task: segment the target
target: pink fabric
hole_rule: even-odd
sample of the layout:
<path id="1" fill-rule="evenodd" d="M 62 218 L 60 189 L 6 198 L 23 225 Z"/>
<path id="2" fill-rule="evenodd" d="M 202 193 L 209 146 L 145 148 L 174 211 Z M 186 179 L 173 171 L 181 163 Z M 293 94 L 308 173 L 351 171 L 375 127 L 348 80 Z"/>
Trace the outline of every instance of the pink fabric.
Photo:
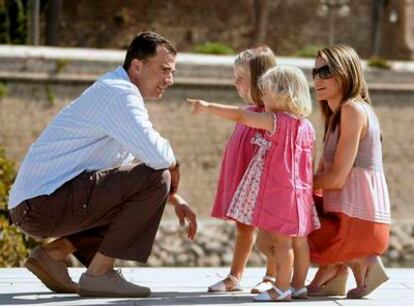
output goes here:
<path id="1" fill-rule="evenodd" d="M 252 221 L 252 218 L 259 192 L 261 177 L 263 171 L 267 150 L 271 147 L 271 142 L 267 140 L 260 134 L 256 134 L 251 142 L 257 145 L 259 149 L 253 157 L 232 199 L 227 215 L 228 217 L 236 220 L 244 224 L 250 225 Z"/>
<path id="2" fill-rule="evenodd" d="M 380 126 L 374 112 L 368 104 L 362 103 L 361 105 L 366 113 L 368 121 L 368 126 L 367 133 L 363 140 L 360 142 L 354 164 L 348 176 L 344 186 L 339 190 L 334 190 L 326 189 L 323 191 L 324 199 L 324 210 L 328 212 L 342 212 L 348 216 L 358 218 L 367 221 L 390 224 L 391 220 L 390 205 L 388 190 L 382 164 L 382 149 L 380 137 Z M 339 132 L 337 127 L 335 130 L 328 133 L 325 142 L 323 159 L 325 168 L 329 169 L 333 161 L 335 151 L 339 138 Z"/>
<path id="3" fill-rule="evenodd" d="M 341 190 L 324 190 L 324 210 L 328 212 L 341 212 L 351 217 L 355 217 L 367 221 L 390 224 L 391 223 L 389 196 L 384 174 L 385 173 L 356 167 L 351 169 L 345 184 Z M 329 169 L 329 165 L 326 165 L 327 169 Z"/>
<path id="4" fill-rule="evenodd" d="M 232 220 L 227 215 L 231 200 L 257 148 L 250 140 L 254 137 L 257 132 L 263 134 L 263 130 L 261 130 L 250 128 L 241 124 L 236 124 L 234 131 L 228 142 L 223 156 L 216 194 L 211 216 L 214 217 L 226 220 Z M 251 106 L 247 110 L 258 112 L 262 112 L 263 108 Z"/>
<path id="5" fill-rule="evenodd" d="M 261 229 L 292 237 L 308 235 L 312 231 L 320 227 L 312 195 L 313 168 L 312 161 L 315 136 L 314 128 L 308 119 L 301 118 L 297 119 L 287 113 L 275 112 L 276 128 L 273 134 L 266 133 L 265 138 L 272 143 L 266 155 L 256 206 L 253 214 L 252 225 Z"/>

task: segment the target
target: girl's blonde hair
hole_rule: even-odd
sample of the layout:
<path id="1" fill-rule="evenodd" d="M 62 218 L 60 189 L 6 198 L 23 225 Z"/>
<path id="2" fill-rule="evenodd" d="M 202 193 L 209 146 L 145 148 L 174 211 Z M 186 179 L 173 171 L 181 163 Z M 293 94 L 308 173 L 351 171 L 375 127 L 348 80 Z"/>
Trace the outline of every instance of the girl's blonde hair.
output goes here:
<path id="1" fill-rule="evenodd" d="M 259 87 L 258 86 L 258 81 L 261 75 L 270 68 L 274 67 L 276 64 L 276 58 L 272 50 L 266 45 L 262 45 L 257 47 L 244 50 L 237 55 L 234 62 L 234 66 L 240 65 L 244 65 L 248 67 L 250 78 L 250 92 L 247 98 L 249 102 L 255 104 L 256 106 L 263 107 L 262 95 Z"/>
<path id="2" fill-rule="evenodd" d="M 345 45 L 338 44 L 326 47 L 318 51 L 317 56 L 323 58 L 326 62 L 330 70 L 337 81 L 340 85 L 342 90 L 342 96 L 341 105 L 350 100 L 355 100 L 371 104 L 371 102 L 366 82 L 363 75 L 360 58 L 353 48 Z M 333 130 L 339 125 L 341 114 L 341 106 L 333 113 L 326 102 L 327 101 L 321 101 L 320 105 L 325 127 L 324 139 L 329 129 Z"/>
<path id="3" fill-rule="evenodd" d="M 261 90 L 270 90 L 275 96 L 275 103 L 273 111 L 285 111 L 298 116 L 307 116 L 311 114 L 312 110 L 312 103 L 308 84 L 305 75 L 299 68 L 290 66 L 278 66 L 269 70 L 260 78 L 259 83 Z"/>

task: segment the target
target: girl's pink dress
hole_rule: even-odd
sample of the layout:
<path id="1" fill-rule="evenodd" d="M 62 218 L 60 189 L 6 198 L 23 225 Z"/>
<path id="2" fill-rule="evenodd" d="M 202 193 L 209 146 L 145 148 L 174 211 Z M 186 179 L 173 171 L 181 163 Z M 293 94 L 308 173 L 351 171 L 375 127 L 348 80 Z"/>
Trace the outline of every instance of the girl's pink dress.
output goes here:
<path id="1" fill-rule="evenodd" d="M 312 125 L 308 119 L 294 117 L 287 113 L 274 112 L 275 130 L 262 136 L 258 134 L 253 138 L 253 142 L 259 147 L 252 159 L 232 199 L 227 216 L 242 223 L 283 235 L 295 237 L 300 236 L 306 236 L 311 232 L 320 227 L 312 195 L 313 168 L 312 163 L 315 133 Z"/>
<path id="2" fill-rule="evenodd" d="M 216 194 L 211 216 L 225 220 L 231 220 L 227 217 L 227 213 L 232 198 L 246 170 L 248 165 L 258 147 L 250 142 L 256 133 L 264 134 L 263 130 L 254 129 L 241 124 L 236 124 L 235 128 L 228 142 L 223 156 Z M 246 108 L 250 111 L 258 112 L 262 112 L 264 108 L 253 106 Z"/>

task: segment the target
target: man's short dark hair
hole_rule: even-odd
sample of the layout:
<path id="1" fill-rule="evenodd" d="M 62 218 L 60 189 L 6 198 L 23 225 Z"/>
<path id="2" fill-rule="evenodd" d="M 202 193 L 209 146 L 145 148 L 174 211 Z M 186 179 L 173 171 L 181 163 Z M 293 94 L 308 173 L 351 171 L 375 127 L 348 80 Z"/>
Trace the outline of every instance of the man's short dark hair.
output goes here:
<path id="1" fill-rule="evenodd" d="M 130 66 L 133 59 L 144 60 L 155 55 L 157 50 L 157 45 L 164 45 L 171 54 L 176 55 L 177 51 L 175 47 L 172 42 L 160 35 L 154 32 L 142 32 L 137 35 L 133 40 L 129 46 L 127 51 L 123 66 L 124 70 L 128 70 Z"/>

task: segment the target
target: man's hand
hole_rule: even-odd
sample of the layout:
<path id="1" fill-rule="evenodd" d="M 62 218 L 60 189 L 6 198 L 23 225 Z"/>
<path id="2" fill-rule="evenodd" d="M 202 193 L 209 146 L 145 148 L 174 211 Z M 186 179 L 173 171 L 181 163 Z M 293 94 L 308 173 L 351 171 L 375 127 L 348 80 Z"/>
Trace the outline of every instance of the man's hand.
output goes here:
<path id="1" fill-rule="evenodd" d="M 174 194 L 176 195 L 171 195 L 169 199 L 170 203 L 174 205 L 175 209 L 175 212 L 179 220 L 179 223 L 181 227 L 185 226 L 186 221 L 188 223 L 188 227 L 187 236 L 189 239 L 194 240 L 197 230 L 197 223 L 196 216 L 194 213 L 185 201 L 184 199 L 179 196 L 180 195 Z"/>
<path id="2" fill-rule="evenodd" d="M 176 193 L 178 189 L 180 178 L 180 172 L 179 167 L 175 167 L 174 169 L 170 169 L 171 181 L 170 194 L 171 196 L 175 194 L 177 194 Z"/>
<path id="3" fill-rule="evenodd" d="M 209 104 L 208 102 L 202 100 L 192 99 L 187 99 L 187 102 L 190 104 L 192 104 L 192 113 L 193 115 L 198 114 L 205 110 L 205 108 L 207 108 Z"/>

